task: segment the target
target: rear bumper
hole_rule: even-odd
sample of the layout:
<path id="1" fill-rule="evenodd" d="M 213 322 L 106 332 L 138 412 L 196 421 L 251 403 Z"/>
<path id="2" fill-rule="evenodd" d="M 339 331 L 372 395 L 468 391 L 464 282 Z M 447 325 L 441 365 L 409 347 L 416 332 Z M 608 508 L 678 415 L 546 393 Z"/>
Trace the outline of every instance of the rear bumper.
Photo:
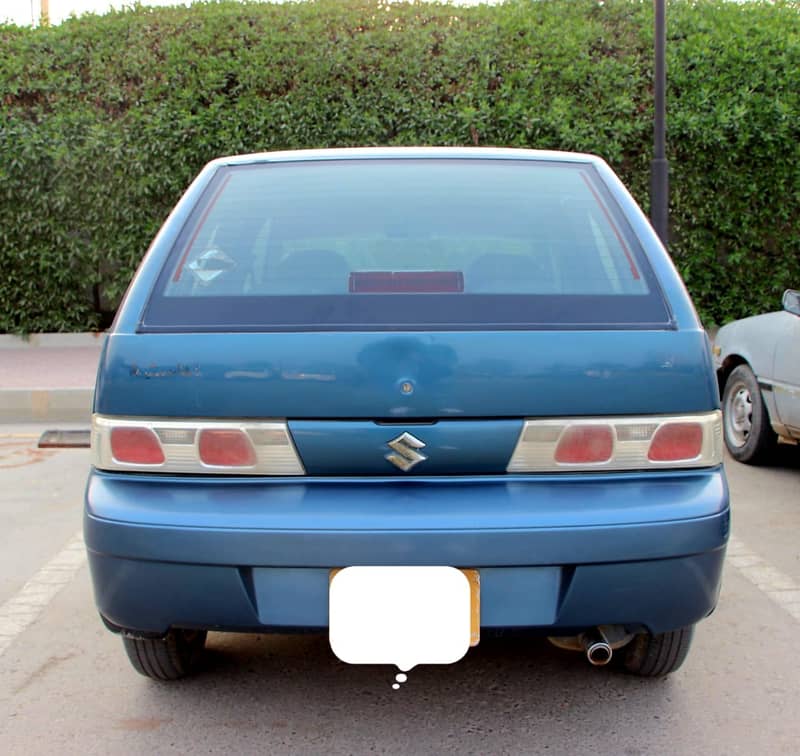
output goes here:
<path id="1" fill-rule="evenodd" d="M 340 566 L 441 564 L 481 570 L 481 623 L 483 627 L 538 627 L 554 635 L 599 624 L 622 624 L 660 632 L 696 622 L 712 611 L 716 603 L 729 524 L 728 491 L 722 469 L 678 473 L 588 476 L 378 480 L 318 479 L 257 481 L 143 477 L 92 472 L 86 492 L 85 534 L 98 609 L 114 625 L 143 632 L 164 632 L 169 626 L 240 630 L 327 627 L 329 569 Z"/>

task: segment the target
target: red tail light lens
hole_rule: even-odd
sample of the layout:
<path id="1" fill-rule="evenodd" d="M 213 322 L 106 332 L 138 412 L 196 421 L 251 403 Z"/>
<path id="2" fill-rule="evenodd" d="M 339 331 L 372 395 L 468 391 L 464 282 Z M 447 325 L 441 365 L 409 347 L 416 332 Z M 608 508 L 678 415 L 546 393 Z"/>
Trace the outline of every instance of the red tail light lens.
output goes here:
<path id="1" fill-rule="evenodd" d="M 159 465 L 164 463 L 165 459 L 161 445 L 156 435 L 152 430 L 146 428 L 116 427 L 111 429 L 110 440 L 112 455 L 117 462 L 132 464 L 149 465 Z"/>
<path id="2" fill-rule="evenodd" d="M 702 450 L 703 436 L 703 430 L 701 425 L 697 423 L 673 423 L 660 426 L 653 438 L 648 453 L 648 459 L 657 462 L 671 462 L 681 460 L 690 460 L 699 456 Z"/>
<path id="3" fill-rule="evenodd" d="M 555 454 L 555 461 L 562 464 L 596 464 L 608 461 L 612 456 L 614 444 L 614 435 L 611 427 L 603 425 L 575 425 L 567 428 L 561 436 Z"/>
<path id="4" fill-rule="evenodd" d="M 254 466 L 257 460 L 253 447 L 248 437 L 243 431 L 227 429 L 205 429 L 200 432 L 198 447 L 200 459 L 206 465 L 225 467 L 247 467 Z"/>

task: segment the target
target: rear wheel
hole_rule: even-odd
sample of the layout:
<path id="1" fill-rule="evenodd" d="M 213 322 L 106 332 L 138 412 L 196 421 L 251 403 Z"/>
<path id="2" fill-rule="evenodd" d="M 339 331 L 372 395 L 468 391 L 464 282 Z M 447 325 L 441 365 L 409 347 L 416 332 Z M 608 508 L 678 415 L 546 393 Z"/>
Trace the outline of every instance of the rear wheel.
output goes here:
<path id="1" fill-rule="evenodd" d="M 682 665 L 689 651 L 695 627 L 691 625 L 677 630 L 655 635 L 644 633 L 638 635 L 622 650 L 623 664 L 628 673 L 646 677 L 661 677 L 675 671 Z"/>
<path id="2" fill-rule="evenodd" d="M 165 637 L 156 639 L 123 637 L 123 643 L 131 664 L 137 672 L 153 679 L 162 681 L 177 680 L 192 672 L 196 668 L 203 653 L 207 633 L 203 631 L 171 630 Z"/>
<path id="3" fill-rule="evenodd" d="M 744 463 L 757 463 L 775 445 L 776 437 L 771 427 L 769 418 L 756 377 L 748 365 L 740 365 L 733 370 L 726 381 L 723 396 L 723 414 L 725 443 L 731 455 L 737 460 Z"/>

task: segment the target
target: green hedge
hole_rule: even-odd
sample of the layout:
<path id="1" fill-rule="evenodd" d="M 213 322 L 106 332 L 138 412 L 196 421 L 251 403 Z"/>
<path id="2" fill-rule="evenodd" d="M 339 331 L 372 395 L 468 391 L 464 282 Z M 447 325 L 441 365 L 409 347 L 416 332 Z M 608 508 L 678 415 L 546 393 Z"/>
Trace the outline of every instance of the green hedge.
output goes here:
<path id="1" fill-rule="evenodd" d="M 88 330 L 106 325 L 151 238 L 186 185 L 206 161 L 218 155 L 287 148 L 399 144 L 480 144 L 590 151 L 606 157 L 647 210 L 652 126 L 652 4 L 647 0 L 543 0 L 474 7 L 347 0 L 278 4 L 221 3 L 174 9 L 141 9 L 71 20 L 56 27 L 35 30 L 0 25 L 0 332 Z M 797 2 L 751 3 L 674 1 L 668 7 L 668 138 L 671 167 L 671 250 L 707 325 L 777 307 L 782 288 L 800 285 L 800 8 Z"/>

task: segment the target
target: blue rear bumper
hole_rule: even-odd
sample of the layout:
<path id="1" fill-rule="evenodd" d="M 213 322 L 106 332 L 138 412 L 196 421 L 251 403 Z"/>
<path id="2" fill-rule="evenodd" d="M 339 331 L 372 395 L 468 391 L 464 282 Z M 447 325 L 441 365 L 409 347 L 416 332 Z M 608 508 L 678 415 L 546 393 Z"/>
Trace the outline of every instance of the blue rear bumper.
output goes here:
<path id="1" fill-rule="evenodd" d="M 583 476 L 509 476 L 462 478 L 241 480 L 120 475 L 93 471 L 86 493 L 85 536 L 99 613 L 115 626 L 157 634 L 175 627 L 258 631 L 327 626 L 329 569 L 351 565 L 444 565 L 479 568 L 481 575 L 481 623 L 483 627 L 537 627 L 554 635 L 601 624 L 620 624 L 661 632 L 694 623 L 710 613 L 716 604 L 729 525 L 728 491 L 723 470 Z"/>

